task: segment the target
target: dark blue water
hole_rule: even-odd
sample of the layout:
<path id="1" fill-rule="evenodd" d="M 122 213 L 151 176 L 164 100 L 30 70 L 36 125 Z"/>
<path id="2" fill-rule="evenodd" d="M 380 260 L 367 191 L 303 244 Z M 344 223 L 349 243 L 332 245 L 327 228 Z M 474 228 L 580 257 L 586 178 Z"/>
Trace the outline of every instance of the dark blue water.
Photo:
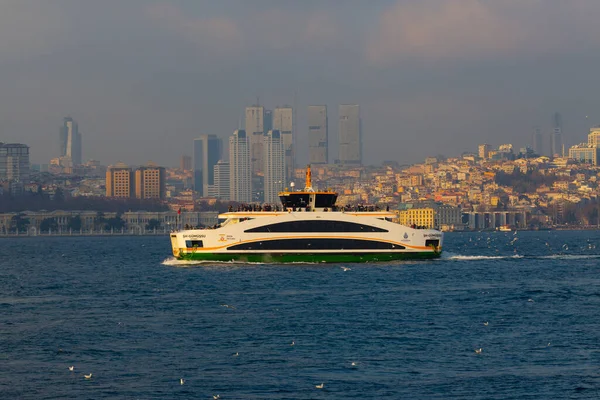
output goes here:
<path id="1" fill-rule="evenodd" d="M 352 268 L 344 272 L 340 265 L 180 265 L 169 260 L 169 237 L 0 239 L 0 399 L 97 399 L 104 398 L 155 399 L 185 398 L 258 399 L 384 398 L 393 399 L 529 399 L 600 398 L 600 232 L 447 233 L 444 259 L 435 261 L 344 266 Z M 86 380 L 83 375 L 92 372 L 92 379 Z"/>

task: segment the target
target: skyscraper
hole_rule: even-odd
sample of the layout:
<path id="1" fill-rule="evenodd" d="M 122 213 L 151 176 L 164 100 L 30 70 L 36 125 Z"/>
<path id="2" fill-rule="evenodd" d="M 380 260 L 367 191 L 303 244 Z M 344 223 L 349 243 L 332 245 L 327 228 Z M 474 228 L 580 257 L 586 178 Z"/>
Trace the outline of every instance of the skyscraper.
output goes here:
<path id="1" fill-rule="evenodd" d="M 279 202 L 279 192 L 283 191 L 286 181 L 286 164 L 285 166 L 286 156 L 285 147 L 283 138 L 280 132 L 276 130 L 270 130 L 264 137 L 265 164 L 264 169 L 264 201 L 267 203 L 275 203 Z"/>
<path id="2" fill-rule="evenodd" d="M 286 179 L 291 179 L 293 176 L 295 165 L 295 156 L 294 139 L 293 110 L 291 106 L 276 107 L 273 114 L 273 130 L 279 130 L 283 142 L 285 153 L 286 175 Z"/>
<path id="3" fill-rule="evenodd" d="M 230 138 L 229 143 L 230 177 L 230 200 L 240 202 L 252 202 L 252 180 L 250 150 L 250 143 L 245 130 L 236 130 Z"/>
<path id="4" fill-rule="evenodd" d="M 309 164 L 328 164 L 328 128 L 327 105 L 313 105 L 308 107 L 308 114 Z"/>
<path id="5" fill-rule="evenodd" d="M 82 140 L 81 135 L 78 130 L 78 124 L 70 116 L 63 119 L 63 124 L 60 130 L 60 157 L 67 157 L 72 165 L 82 165 Z"/>
<path id="6" fill-rule="evenodd" d="M 259 105 L 253 105 L 255 106 L 246 107 L 245 116 L 245 125 L 246 129 L 245 131 L 248 137 L 250 143 L 250 147 L 252 168 L 251 172 L 254 174 L 262 173 L 264 163 L 263 156 L 263 136 L 265 132 L 264 117 L 265 119 L 265 112 L 263 107 Z"/>
<path id="7" fill-rule="evenodd" d="M 535 153 L 540 156 L 544 154 L 543 147 L 543 138 L 541 130 L 539 127 L 534 127 L 533 131 L 532 140 L 532 147 Z"/>
<path id="8" fill-rule="evenodd" d="M 558 112 L 554 112 L 552 120 L 553 124 L 553 130 L 551 134 L 551 156 L 562 156 L 562 117 Z"/>
<path id="9" fill-rule="evenodd" d="M 339 105 L 339 164 L 362 164 L 362 138 L 360 112 L 359 105 Z"/>
<path id="10" fill-rule="evenodd" d="M 214 167 L 222 157 L 222 141 L 214 135 L 202 135 L 194 141 L 193 169 L 194 177 L 194 190 L 202 195 L 202 197 L 208 197 L 208 186 L 214 184 Z"/>
<path id="11" fill-rule="evenodd" d="M 209 196 L 214 197 L 221 200 L 230 200 L 231 196 L 230 193 L 230 163 L 220 160 L 214 167 L 214 185 L 209 187 Z"/>

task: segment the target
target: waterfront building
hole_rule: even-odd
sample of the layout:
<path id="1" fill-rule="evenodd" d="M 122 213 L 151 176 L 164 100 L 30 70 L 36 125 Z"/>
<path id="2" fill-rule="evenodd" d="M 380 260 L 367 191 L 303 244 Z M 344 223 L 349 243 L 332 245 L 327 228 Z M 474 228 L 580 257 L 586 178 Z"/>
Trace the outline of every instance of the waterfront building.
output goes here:
<path id="1" fill-rule="evenodd" d="M 78 128 L 77 122 L 70 117 L 65 117 L 62 124 L 59 135 L 60 143 L 60 157 L 64 157 L 69 159 L 72 165 L 77 166 L 82 164 L 82 138 Z"/>
<path id="2" fill-rule="evenodd" d="M 264 178 L 264 202 L 269 203 L 276 203 L 280 202 L 279 193 L 283 191 L 286 183 L 286 156 L 284 140 L 280 132 L 276 130 L 271 130 L 265 135 L 263 139 L 265 155 Z"/>
<path id="3" fill-rule="evenodd" d="M 326 164 L 329 162 L 328 155 L 328 128 L 327 105 L 312 105 L 308 107 L 308 128 L 309 150 L 309 162 L 311 165 L 322 164 Z"/>
<path id="4" fill-rule="evenodd" d="M 141 199 L 165 199 L 165 168 L 150 164 L 149 165 L 140 167 L 135 172 L 135 197 Z"/>
<path id="5" fill-rule="evenodd" d="M 25 183 L 29 181 L 30 173 L 29 146 L 23 144 L 6 144 L 0 142 L 0 180 Z"/>
<path id="6" fill-rule="evenodd" d="M 230 199 L 233 201 L 250 203 L 252 200 L 252 172 L 251 167 L 250 142 L 245 130 L 236 130 L 230 138 L 229 143 L 230 177 Z"/>
<path id="7" fill-rule="evenodd" d="M 285 153 L 286 175 L 285 175 L 288 180 L 292 179 L 295 166 L 295 149 L 294 144 L 295 140 L 294 136 L 293 111 L 292 107 L 285 106 L 275 108 L 273 115 L 272 129 L 279 131 L 283 142 Z"/>
<path id="8" fill-rule="evenodd" d="M 134 185 L 133 184 L 133 175 L 131 167 L 130 167 L 123 163 L 116 163 L 118 164 L 109 166 L 106 173 L 106 197 L 124 198 L 128 198 L 132 197 Z"/>
<path id="9" fill-rule="evenodd" d="M 265 111 L 263 106 L 256 105 L 245 108 L 245 132 L 248 138 L 250 145 L 251 164 L 252 166 L 251 172 L 254 174 L 261 174 L 264 165 L 263 152 L 263 136 L 265 132 Z"/>
<path id="10" fill-rule="evenodd" d="M 362 164 L 362 137 L 360 111 L 359 105 L 339 105 L 339 156 L 338 162 L 341 164 Z"/>
<path id="11" fill-rule="evenodd" d="M 222 141 L 214 135 L 202 135 L 194 141 L 193 172 L 194 186 L 194 190 L 204 197 L 208 197 L 208 186 L 214 184 L 214 167 L 222 157 Z"/>
<path id="12" fill-rule="evenodd" d="M 415 226 L 427 229 L 433 229 L 435 224 L 434 217 L 435 212 L 433 208 L 429 207 L 423 208 L 413 208 L 399 211 L 398 215 L 399 219 L 399 223 L 406 226 Z"/>

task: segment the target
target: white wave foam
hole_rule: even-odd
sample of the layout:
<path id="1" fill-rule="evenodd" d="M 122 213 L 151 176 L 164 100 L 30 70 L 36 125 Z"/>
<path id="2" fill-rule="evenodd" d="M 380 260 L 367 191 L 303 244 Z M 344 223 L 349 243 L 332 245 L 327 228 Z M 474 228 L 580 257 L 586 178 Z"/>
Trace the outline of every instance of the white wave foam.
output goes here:
<path id="1" fill-rule="evenodd" d="M 444 255 L 443 254 L 442 259 L 446 260 L 455 261 L 464 261 L 487 260 L 491 260 L 512 259 L 519 259 L 524 257 L 521 255 L 499 256 L 472 255 L 460 255 L 448 253 Z"/>
<path id="2" fill-rule="evenodd" d="M 173 257 L 163 260 L 162 265 L 170 266 L 183 267 L 197 265 L 231 265 L 235 264 L 254 265 L 260 265 L 265 264 L 260 262 L 249 262 L 232 260 L 228 261 L 202 260 L 179 260 Z"/>

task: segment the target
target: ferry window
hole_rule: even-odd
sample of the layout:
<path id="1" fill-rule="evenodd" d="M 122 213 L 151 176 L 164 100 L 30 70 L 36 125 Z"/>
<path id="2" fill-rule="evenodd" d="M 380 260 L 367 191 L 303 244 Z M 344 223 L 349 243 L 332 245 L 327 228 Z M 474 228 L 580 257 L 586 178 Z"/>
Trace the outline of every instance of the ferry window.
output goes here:
<path id="1" fill-rule="evenodd" d="M 435 240 L 429 239 L 425 241 L 425 245 L 426 247 L 433 246 L 438 247 L 439 245 L 439 240 Z"/>
<path id="2" fill-rule="evenodd" d="M 311 232 L 315 233 L 320 232 L 388 232 L 388 230 L 372 226 L 352 222 L 323 220 L 302 220 L 300 221 L 290 221 L 284 222 L 252 228 L 245 231 L 246 233 L 263 232 Z"/>
<path id="3" fill-rule="evenodd" d="M 405 248 L 404 246 L 397 244 L 369 240 L 351 239 L 320 239 L 312 238 L 308 239 L 300 238 L 288 239 L 264 240 L 255 242 L 238 244 L 228 247 L 227 250 L 341 250 L 400 250 Z"/>
<path id="4" fill-rule="evenodd" d="M 202 248 L 203 246 L 203 241 L 201 240 L 186 240 L 186 247 L 189 248 L 195 248 L 193 247 Z"/>

